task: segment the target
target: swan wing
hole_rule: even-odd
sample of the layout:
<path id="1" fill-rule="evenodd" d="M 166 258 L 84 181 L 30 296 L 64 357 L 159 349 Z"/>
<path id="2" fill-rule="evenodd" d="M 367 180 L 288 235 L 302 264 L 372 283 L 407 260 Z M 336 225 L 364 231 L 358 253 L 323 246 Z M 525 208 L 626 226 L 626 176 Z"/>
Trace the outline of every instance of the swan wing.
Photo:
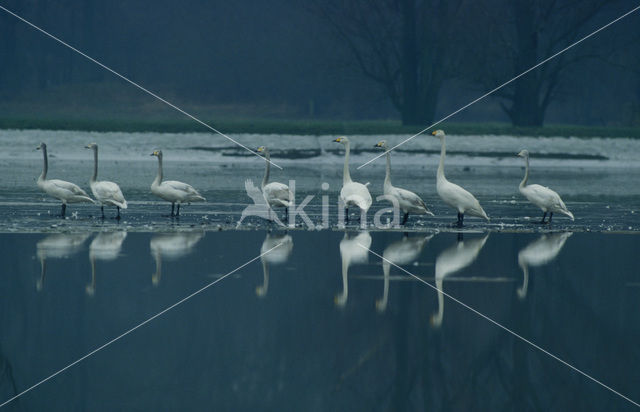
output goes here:
<path id="1" fill-rule="evenodd" d="M 273 182 L 264 186 L 262 190 L 264 196 L 268 203 L 272 204 L 274 203 L 279 204 L 283 206 L 287 206 L 291 203 L 293 199 L 293 195 L 288 186 L 284 184 L 277 182 Z"/>
<path id="2" fill-rule="evenodd" d="M 113 203 L 115 205 L 125 209 L 127 208 L 127 203 L 124 197 L 120 188 L 116 183 L 108 181 L 100 181 L 92 184 L 91 188 L 95 198 L 100 201 L 103 202 Z"/>
<path id="3" fill-rule="evenodd" d="M 197 190 L 190 185 L 186 183 L 177 181 L 163 181 L 161 185 L 162 186 L 169 188 L 179 194 L 181 201 L 191 201 L 206 200 L 200 194 Z"/>
<path id="4" fill-rule="evenodd" d="M 70 182 L 57 179 L 53 179 L 47 180 L 41 186 L 44 191 L 51 196 L 67 202 L 93 202 L 93 201 L 86 192 L 77 185 Z"/>
<path id="5" fill-rule="evenodd" d="M 524 187 L 521 191 L 527 199 L 545 211 L 567 211 L 566 206 L 558 194 L 550 188 L 536 184 L 532 184 Z"/>
<path id="6" fill-rule="evenodd" d="M 397 197 L 401 207 L 410 211 L 414 213 L 421 212 L 433 215 L 429 210 L 423 200 L 415 193 L 405 189 L 399 188 L 394 188 L 392 195 Z"/>
<path id="7" fill-rule="evenodd" d="M 372 198 L 368 189 L 367 186 L 357 182 L 350 182 L 342 186 L 341 193 L 340 194 L 344 204 L 348 206 L 351 205 L 357 205 L 360 209 L 364 210 L 368 210 L 372 203 Z"/>
<path id="8" fill-rule="evenodd" d="M 456 184 L 446 181 L 448 182 L 440 183 L 437 186 L 437 191 L 439 195 L 446 203 L 455 208 L 461 213 L 466 213 L 470 215 L 484 218 L 488 220 L 488 218 L 477 199 L 469 192 L 460 186 Z"/>

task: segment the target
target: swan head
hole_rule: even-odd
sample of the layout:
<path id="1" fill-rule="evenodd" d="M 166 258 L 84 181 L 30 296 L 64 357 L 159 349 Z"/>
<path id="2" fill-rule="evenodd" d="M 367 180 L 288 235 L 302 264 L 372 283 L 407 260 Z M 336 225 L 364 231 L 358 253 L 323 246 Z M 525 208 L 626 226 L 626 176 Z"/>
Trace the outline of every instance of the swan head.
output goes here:
<path id="1" fill-rule="evenodd" d="M 162 156 L 162 151 L 160 150 L 156 150 L 154 151 L 149 155 L 151 156 L 155 156 L 161 158 Z"/>
<path id="2" fill-rule="evenodd" d="M 382 140 L 375 145 L 374 144 L 374 148 L 379 148 L 386 149 L 388 148 L 386 140 Z"/>
<path id="3" fill-rule="evenodd" d="M 516 155 L 523 158 L 528 158 L 529 156 L 529 154 L 528 150 L 524 149 L 525 150 L 522 150 Z"/>
<path id="4" fill-rule="evenodd" d="M 342 136 L 337 138 L 332 142 L 336 142 L 344 145 L 345 144 L 349 143 L 349 139 L 345 136 Z"/>
<path id="5" fill-rule="evenodd" d="M 91 143 L 85 146 L 86 149 L 90 149 L 97 150 L 98 147 L 96 143 Z"/>
<path id="6" fill-rule="evenodd" d="M 46 144 L 43 142 L 41 142 L 36 148 L 36 150 L 46 149 Z"/>
<path id="7" fill-rule="evenodd" d="M 440 138 L 444 137 L 445 135 L 444 131 L 440 129 L 434 131 L 430 134 L 433 136 Z"/>

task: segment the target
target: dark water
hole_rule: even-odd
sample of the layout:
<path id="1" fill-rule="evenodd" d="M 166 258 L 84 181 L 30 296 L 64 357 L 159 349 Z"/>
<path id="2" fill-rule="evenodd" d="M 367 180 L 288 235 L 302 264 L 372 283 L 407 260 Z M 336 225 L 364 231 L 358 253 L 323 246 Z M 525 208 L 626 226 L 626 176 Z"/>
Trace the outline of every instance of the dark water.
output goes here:
<path id="1" fill-rule="evenodd" d="M 432 235 L 378 232 L 345 234 L 339 231 L 272 233 L 253 231 L 192 232 L 182 233 L 0 234 L 0 403 L 36 383 L 174 303 L 277 245 L 276 249 L 5 406 L 8 411 L 57 410 L 232 410 L 236 411 L 425 410 L 628 410 L 634 405 L 494 325 L 360 247 L 360 243 L 509 328 L 628 397 L 640 402 L 640 273 L 638 235 L 584 234 L 465 234 L 462 240 L 454 232 Z"/>

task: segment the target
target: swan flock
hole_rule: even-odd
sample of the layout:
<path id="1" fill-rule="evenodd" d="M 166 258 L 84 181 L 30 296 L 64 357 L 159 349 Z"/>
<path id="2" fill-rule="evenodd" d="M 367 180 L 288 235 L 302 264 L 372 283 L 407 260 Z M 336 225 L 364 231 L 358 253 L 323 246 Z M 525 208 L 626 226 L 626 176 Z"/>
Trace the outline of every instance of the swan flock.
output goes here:
<path id="1" fill-rule="evenodd" d="M 101 219 L 105 219 L 104 206 L 116 207 L 116 219 L 120 219 L 121 209 L 127 209 L 128 204 L 119 185 L 113 181 L 98 180 L 98 146 L 95 142 L 84 146 L 94 152 L 93 174 L 89 180 L 89 186 L 93 195 L 93 199 L 80 186 L 67 181 L 47 178 L 48 170 L 48 158 L 47 145 L 42 143 L 36 148 L 43 153 L 43 169 L 37 181 L 37 186 L 48 195 L 62 201 L 61 216 L 65 217 L 67 204 L 86 202 L 101 205 Z M 459 227 L 463 226 L 465 216 L 477 217 L 489 221 L 489 217 L 475 196 L 461 186 L 448 180 L 445 175 L 446 139 L 444 131 L 436 130 L 430 134 L 440 141 L 440 154 L 436 177 L 436 193 L 442 202 L 456 211 L 457 219 L 453 225 Z M 374 203 L 369 188 L 369 182 L 361 183 L 353 180 L 350 173 L 349 164 L 351 141 L 345 136 L 332 140 L 344 146 L 343 182 L 339 195 L 340 206 L 339 216 L 344 218 L 345 223 L 349 221 L 349 210 L 360 210 L 360 222 L 363 226 L 366 213 Z M 402 219 L 398 224 L 404 227 L 410 215 L 435 216 L 426 203 L 417 193 L 391 184 L 391 150 L 385 140 L 376 143 L 375 148 L 383 150 L 386 157 L 386 170 L 383 186 L 383 195 L 376 200 L 383 199 L 392 203 L 395 211 L 402 212 Z M 521 194 L 530 202 L 541 209 L 543 214 L 540 224 L 551 224 L 554 213 L 564 215 L 573 221 L 574 217 L 556 191 L 545 186 L 528 183 L 530 171 L 528 150 L 522 150 L 517 155 L 525 161 L 525 174 L 518 187 Z M 189 184 L 172 180 L 163 180 L 163 151 L 155 150 L 150 154 L 158 159 L 157 174 L 150 187 L 152 194 L 163 200 L 171 203 L 171 217 L 179 217 L 181 204 L 206 201 L 205 197 Z M 294 193 L 283 183 L 270 181 L 271 154 L 266 146 L 260 146 L 256 152 L 264 156 L 265 168 L 263 179 L 259 189 L 254 189 L 264 200 L 254 201 L 257 206 L 260 202 L 269 210 L 268 219 L 280 222 L 272 209 L 280 208 L 285 210 L 285 219 L 289 216 L 290 207 L 295 207 Z"/>

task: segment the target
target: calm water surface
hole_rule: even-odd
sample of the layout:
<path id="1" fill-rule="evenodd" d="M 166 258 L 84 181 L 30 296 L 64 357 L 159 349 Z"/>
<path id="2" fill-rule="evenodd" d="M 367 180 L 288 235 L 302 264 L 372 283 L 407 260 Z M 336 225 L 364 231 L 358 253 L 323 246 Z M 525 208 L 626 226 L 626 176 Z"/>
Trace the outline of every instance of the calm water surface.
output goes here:
<path id="1" fill-rule="evenodd" d="M 462 239 L 455 233 L 417 233 L 310 231 L 277 232 L 251 231 L 140 233 L 110 232 L 0 234 L 0 402 L 4 401 L 267 250 L 274 250 L 4 407 L 10 411 L 55 410 L 195 410 L 276 411 L 379 410 L 631 410 L 633 405 L 446 297 L 444 291 L 632 399 L 640 401 L 640 270 L 637 234 L 620 235 L 587 233 L 465 233 Z M 361 244 L 419 277 L 413 277 L 363 249 Z"/>

